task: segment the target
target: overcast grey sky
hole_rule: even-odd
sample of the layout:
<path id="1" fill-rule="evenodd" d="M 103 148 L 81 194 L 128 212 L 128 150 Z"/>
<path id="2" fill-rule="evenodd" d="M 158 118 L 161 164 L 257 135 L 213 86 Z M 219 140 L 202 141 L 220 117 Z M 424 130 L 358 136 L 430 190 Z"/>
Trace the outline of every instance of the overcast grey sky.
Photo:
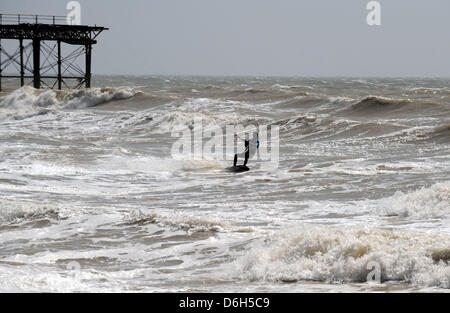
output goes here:
<path id="1" fill-rule="evenodd" d="M 94 47 L 93 72 L 103 74 L 258 75 L 299 76 L 413 76 L 450 77 L 450 0 L 381 0 L 381 26 L 368 26 L 366 22 L 368 0 L 127 0 L 79 0 L 81 7 L 81 24 L 96 24 L 111 28 L 99 37 L 99 43 Z M 67 14 L 66 0 L 0 0 L 0 13 Z"/>

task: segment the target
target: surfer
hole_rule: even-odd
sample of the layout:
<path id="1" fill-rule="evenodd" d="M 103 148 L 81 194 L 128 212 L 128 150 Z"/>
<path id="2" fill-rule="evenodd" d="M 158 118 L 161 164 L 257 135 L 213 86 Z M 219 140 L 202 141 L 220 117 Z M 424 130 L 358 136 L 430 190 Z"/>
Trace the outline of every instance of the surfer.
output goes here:
<path id="1" fill-rule="evenodd" d="M 244 158 L 244 162 L 243 166 L 246 166 L 247 163 L 249 158 L 249 140 L 247 139 L 244 140 L 245 144 Z M 236 167 L 237 165 L 238 154 L 236 154 L 235 153 L 234 158 L 233 166 Z"/>
<path id="2" fill-rule="evenodd" d="M 236 172 L 247 171 L 250 169 L 247 167 L 247 163 L 249 159 L 250 155 L 250 141 L 247 137 L 243 139 L 236 134 L 235 135 L 236 137 L 244 141 L 244 154 L 243 152 L 244 157 L 244 161 L 243 165 L 237 165 L 238 156 L 237 152 L 234 156 L 233 167 L 228 168 L 228 170 Z M 255 141 L 256 148 L 259 148 L 259 135 L 257 132 L 257 137 Z M 253 148 L 252 155 L 252 157 L 255 152 Z"/>

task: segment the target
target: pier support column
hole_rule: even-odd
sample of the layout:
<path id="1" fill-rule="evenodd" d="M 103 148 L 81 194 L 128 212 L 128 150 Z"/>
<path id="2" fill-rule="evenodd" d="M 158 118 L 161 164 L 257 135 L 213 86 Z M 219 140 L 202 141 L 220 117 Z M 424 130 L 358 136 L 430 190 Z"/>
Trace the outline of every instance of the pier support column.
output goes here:
<path id="1" fill-rule="evenodd" d="M 90 88 L 91 86 L 91 61 L 92 45 L 90 44 L 88 44 L 85 46 L 86 50 L 86 58 L 85 63 L 86 67 L 85 74 L 85 86 L 86 88 Z"/>
<path id="2" fill-rule="evenodd" d="M 38 39 L 33 39 L 33 82 L 34 88 L 39 89 L 40 87 L 40 40 Z"/>
<path id="3" fill-rule="evenodd" d="M 58 67 L 58 72 L 57 76 L 58 84 L 58 89 L 61 90 L 62 86 L 62 82 L 61 65 L 61 41 L 59 40 L 57 41 L 58 53 L 58 59 L 57 63 Z"/>
<path id="4" fill-rule="evenodd" d="M 2 68 L 1 63 L 2 63 L 1 61 L 2 51 L 1 38 L 0 40 L 0 93 L 2 90 L 2 82 L 1 84 L 2 76 Z M 2 14 L 0 14 L 0 26 L 2 23 Z"/>
<path id="5" fill-rule="evenodd" d="M 2 90 L 2 85 L 1 81 L 2 79 L 2 70 L 1 61 L 2 51 L 1 38 L 0 40 L 0 93 Z M 0 23 L 1 21 L 1 13 L 0 15 Z"/>
<path id="6" fill-rule="evenodd" d="M 24 66 L 23 49 L 24 51 L 23 43 L 23 39 L 21 38 L 19 39 L 20 51 L 20 75 L 21 87 L 24 86 Z"/>

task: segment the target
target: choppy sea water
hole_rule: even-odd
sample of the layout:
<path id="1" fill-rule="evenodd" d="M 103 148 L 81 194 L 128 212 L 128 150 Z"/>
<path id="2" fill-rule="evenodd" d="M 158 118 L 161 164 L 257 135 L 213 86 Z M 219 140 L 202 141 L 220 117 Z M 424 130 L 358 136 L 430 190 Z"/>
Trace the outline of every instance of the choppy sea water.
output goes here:
<path id="1" fill-rule="evenodd" d="M 7 91 L 0 94 L 0 281 L 0 291 L 100 292 L 105 291 L 147 291 L 252 292 L 430 291 L 447 292 L 450 288 L 450 79 L 349 79 L 154 77 L 111 76 L 94 78 L 95 88 L 77 91 L 34 90 L 30 87 L 16 88 L 13 82 L 6 82 Z M 277 168 L 268 167 L 265 160 L 250 159 L 248 173 L 230 173 L 223 170 L 233 162 L 228 160 L 173 158 L 170 150 L 177 139 L 171 132 L 192 128 L 195 119 L 201 119 L 204 125 L 275 125 L 279 127 L 279 162 Z M 366 281 L 375 268 L 380 282 Z"/>

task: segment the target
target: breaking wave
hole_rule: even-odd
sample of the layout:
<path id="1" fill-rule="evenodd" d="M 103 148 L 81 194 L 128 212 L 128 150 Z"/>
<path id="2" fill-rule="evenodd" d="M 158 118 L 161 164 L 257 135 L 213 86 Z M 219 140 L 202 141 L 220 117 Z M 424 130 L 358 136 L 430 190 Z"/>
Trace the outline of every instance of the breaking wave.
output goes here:
<path id="1" fill-rule="evenodd" d="M 131 98 L 140 92 L 129 87 L 111 88 L 94 88 L 75 90 L 71 90 L 55 91 L 50 89 L 44 90 L 39 90 L 28 86 L 24 86 L 0 98 L 0 112 L 7 116 L 11 116 L 16 118 L 32 116 L 38 114 L 45 114 L 50 109 L 56 109 L 60 108 L 67 109 L 73 109 L 89 107 L 100 105 L 111 101 Z"/>
<path id="2" fill-rule="evenodd" d="M 8 225 L 19 224 L 25 222 L 47 219 L 56 219 L 54 220 L 64 219 L 69 216 L 69 212 L 63 208 L 54 206 L 46 205 L 40 205 L 28 202 L 23 202 L 7 200 L 0 199 L 0 225 Z"/>
<path id="3" fill-rule="evenodd" d="M 303 280 L 308 281 L 335 282 L 368 282 L 368 276 L 378 265 L 381 282 L 390 281 L 397 281 L 410 283 L 417 286 L 428 287 L 450 288 L 450 251 L 448 247 L 450 238 L 446 236 L 397 232 L 384 230 L 376 230 L 308 225 L 303 225 L 285 230 L 276 233 L 262 242 L 255 243 L 248 253 L 236 261 L 233 271 L 242 279 L 253 281 L 272 281 L 291 282 Z"/>

